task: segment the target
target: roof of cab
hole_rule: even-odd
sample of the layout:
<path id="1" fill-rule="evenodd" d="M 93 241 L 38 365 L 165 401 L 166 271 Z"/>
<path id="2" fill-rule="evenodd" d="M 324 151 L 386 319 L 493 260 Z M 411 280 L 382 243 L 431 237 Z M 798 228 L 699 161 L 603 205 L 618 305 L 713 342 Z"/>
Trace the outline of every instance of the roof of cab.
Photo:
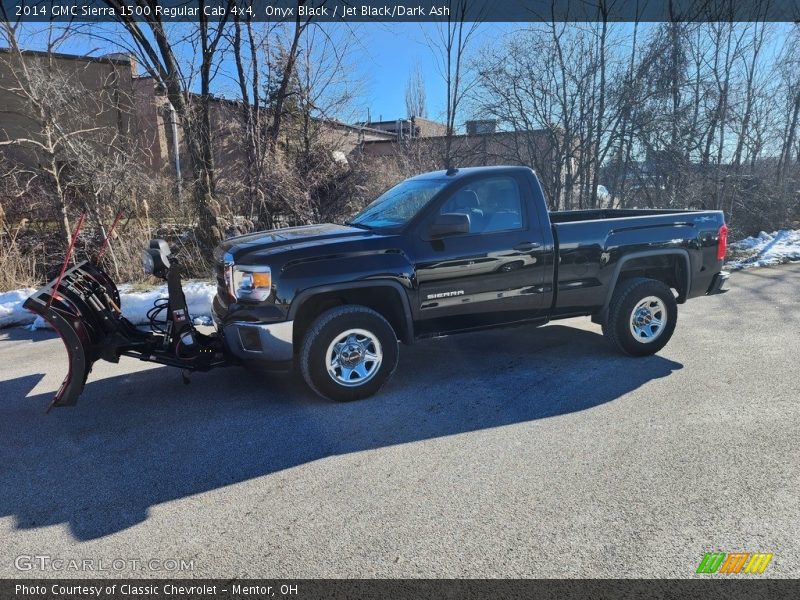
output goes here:
<path id="1" fill-rule="evenodd" d="M 412 179 L 458 179 L 482 173 L 505 173 L 525 171 L 526 172 L 531 172 L 531 168 L 524 166 L 508 165 L 504 166 L 487 166 L 456 168 L 452 168 L 449 170 L 443 170 L 428 172 L 412 177 Z"/>

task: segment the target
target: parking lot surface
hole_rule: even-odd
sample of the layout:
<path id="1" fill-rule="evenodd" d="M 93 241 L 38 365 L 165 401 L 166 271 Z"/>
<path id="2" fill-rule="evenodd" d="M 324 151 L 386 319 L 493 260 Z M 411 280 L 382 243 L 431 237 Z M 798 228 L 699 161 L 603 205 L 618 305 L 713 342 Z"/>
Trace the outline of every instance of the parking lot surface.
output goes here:
<path id="1" fill-rule="evenodd" d="M 674 339 L 656 356 L 637 359 L 615 355 L 589 319 L 456 336 L 402 347 L 398 372 L 378 397 L 350 404 L 329 403 L 311 395 L 298 379 L 265 376 L 236 368 L 195 375 L 191 385 L 183 385 L 178 371 L 123 358 L 120 364 L 97 363 L 77 407 L 43 413 L 66 371 L 66 352 L 53 333 L 0 330 L 0 577 L 186 576 L 205 577 L 692 577 L 705 551 L 775 553 L 764 576 L 800 578 L 800 385 L 798 379 L 800 264 L 734 273 L 728 294 L 692 300 L 681 307 Z M 104 571 L 19 569 L 32 554 L 90 562 Z M 174 558 L 191 564 L 190 572 L 170 571 Z M 123 569 L 109 568 L 113 559 L 128 561 Z"/>

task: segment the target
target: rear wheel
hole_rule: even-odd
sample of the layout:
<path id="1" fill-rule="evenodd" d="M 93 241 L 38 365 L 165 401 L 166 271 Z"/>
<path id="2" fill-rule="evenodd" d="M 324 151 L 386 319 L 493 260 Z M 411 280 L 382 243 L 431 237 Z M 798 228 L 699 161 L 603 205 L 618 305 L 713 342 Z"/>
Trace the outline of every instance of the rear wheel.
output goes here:
<path id="1" fill-rule="evenodd" d="M 338 401 L 350 401 L 366 398 L 376 393 L 391 376 L 396 367 L 399 353 L 396 334 L 387 320 L 374 310 L 358 305 L 347 305 L 328 310 L 317 318 L 305 334 L 300 354 L 300 365 L 304 379 L 311 389 L 321 396 Z"/>
<path id="2" fill-rule="evenodd" d="M 677 322 L 677 304 L 671 289 L 662 282 L 647 278 L 634 278 L 620 283 L 615 291 L 610 304 L 607 318 L 603 325 L 603 332 L 612 346 L 624 353 L 635 356 L 651 355 L 663 348 L 672 336 Z"/>

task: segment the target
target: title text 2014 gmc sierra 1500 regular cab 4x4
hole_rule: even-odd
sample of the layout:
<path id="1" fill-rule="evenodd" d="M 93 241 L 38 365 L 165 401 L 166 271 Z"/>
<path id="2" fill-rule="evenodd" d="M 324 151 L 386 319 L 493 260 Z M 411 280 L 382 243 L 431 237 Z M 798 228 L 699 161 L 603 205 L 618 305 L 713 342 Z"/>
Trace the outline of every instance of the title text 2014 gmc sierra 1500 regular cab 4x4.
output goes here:
<path id="1" fill-rule="evenodd" d="M 526 167 L 479 167 L 435 172 L 413 177 L 388 190 L 345 225 L 326 224 L 275 230 L 228 239 L 216 250 L 218 293 L 213 304 L 214 319 L 229 351 L 245 361 L 260 361 L 265 368 L 299 366 L 308 385 L 323 397 L 351 401 L 373 395 L 390 377 L 398 362 L 399 341 L 409 345 L 419 338 L 520 323 L 538 323 L 584 315 L 601 325 L 604 334 L 615 348 L 634 357 L 652 354 L 665 347 L 677 322 L 677 305 L 693 297 L 719 293 L 728 276 L 722 269 L 728 232 L 721 211 L 606 209 L 550 212 L 535 172 Z"/>

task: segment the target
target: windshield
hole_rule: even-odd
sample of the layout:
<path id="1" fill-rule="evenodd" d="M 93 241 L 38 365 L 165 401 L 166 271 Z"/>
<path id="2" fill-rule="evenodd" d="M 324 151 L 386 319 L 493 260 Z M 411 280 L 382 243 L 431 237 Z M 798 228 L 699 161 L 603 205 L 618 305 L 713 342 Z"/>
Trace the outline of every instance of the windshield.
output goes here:
<path id="1" fill-rule="evenodd" d="M 432 199 L 434 195 L 446 185 L 447 181 L 426 179 L 419 180 L 407 180 L 388 190 L 356 215 L 349 223 L 370 228 L 394 228 L 402 226 L 409 222 Z"/>

